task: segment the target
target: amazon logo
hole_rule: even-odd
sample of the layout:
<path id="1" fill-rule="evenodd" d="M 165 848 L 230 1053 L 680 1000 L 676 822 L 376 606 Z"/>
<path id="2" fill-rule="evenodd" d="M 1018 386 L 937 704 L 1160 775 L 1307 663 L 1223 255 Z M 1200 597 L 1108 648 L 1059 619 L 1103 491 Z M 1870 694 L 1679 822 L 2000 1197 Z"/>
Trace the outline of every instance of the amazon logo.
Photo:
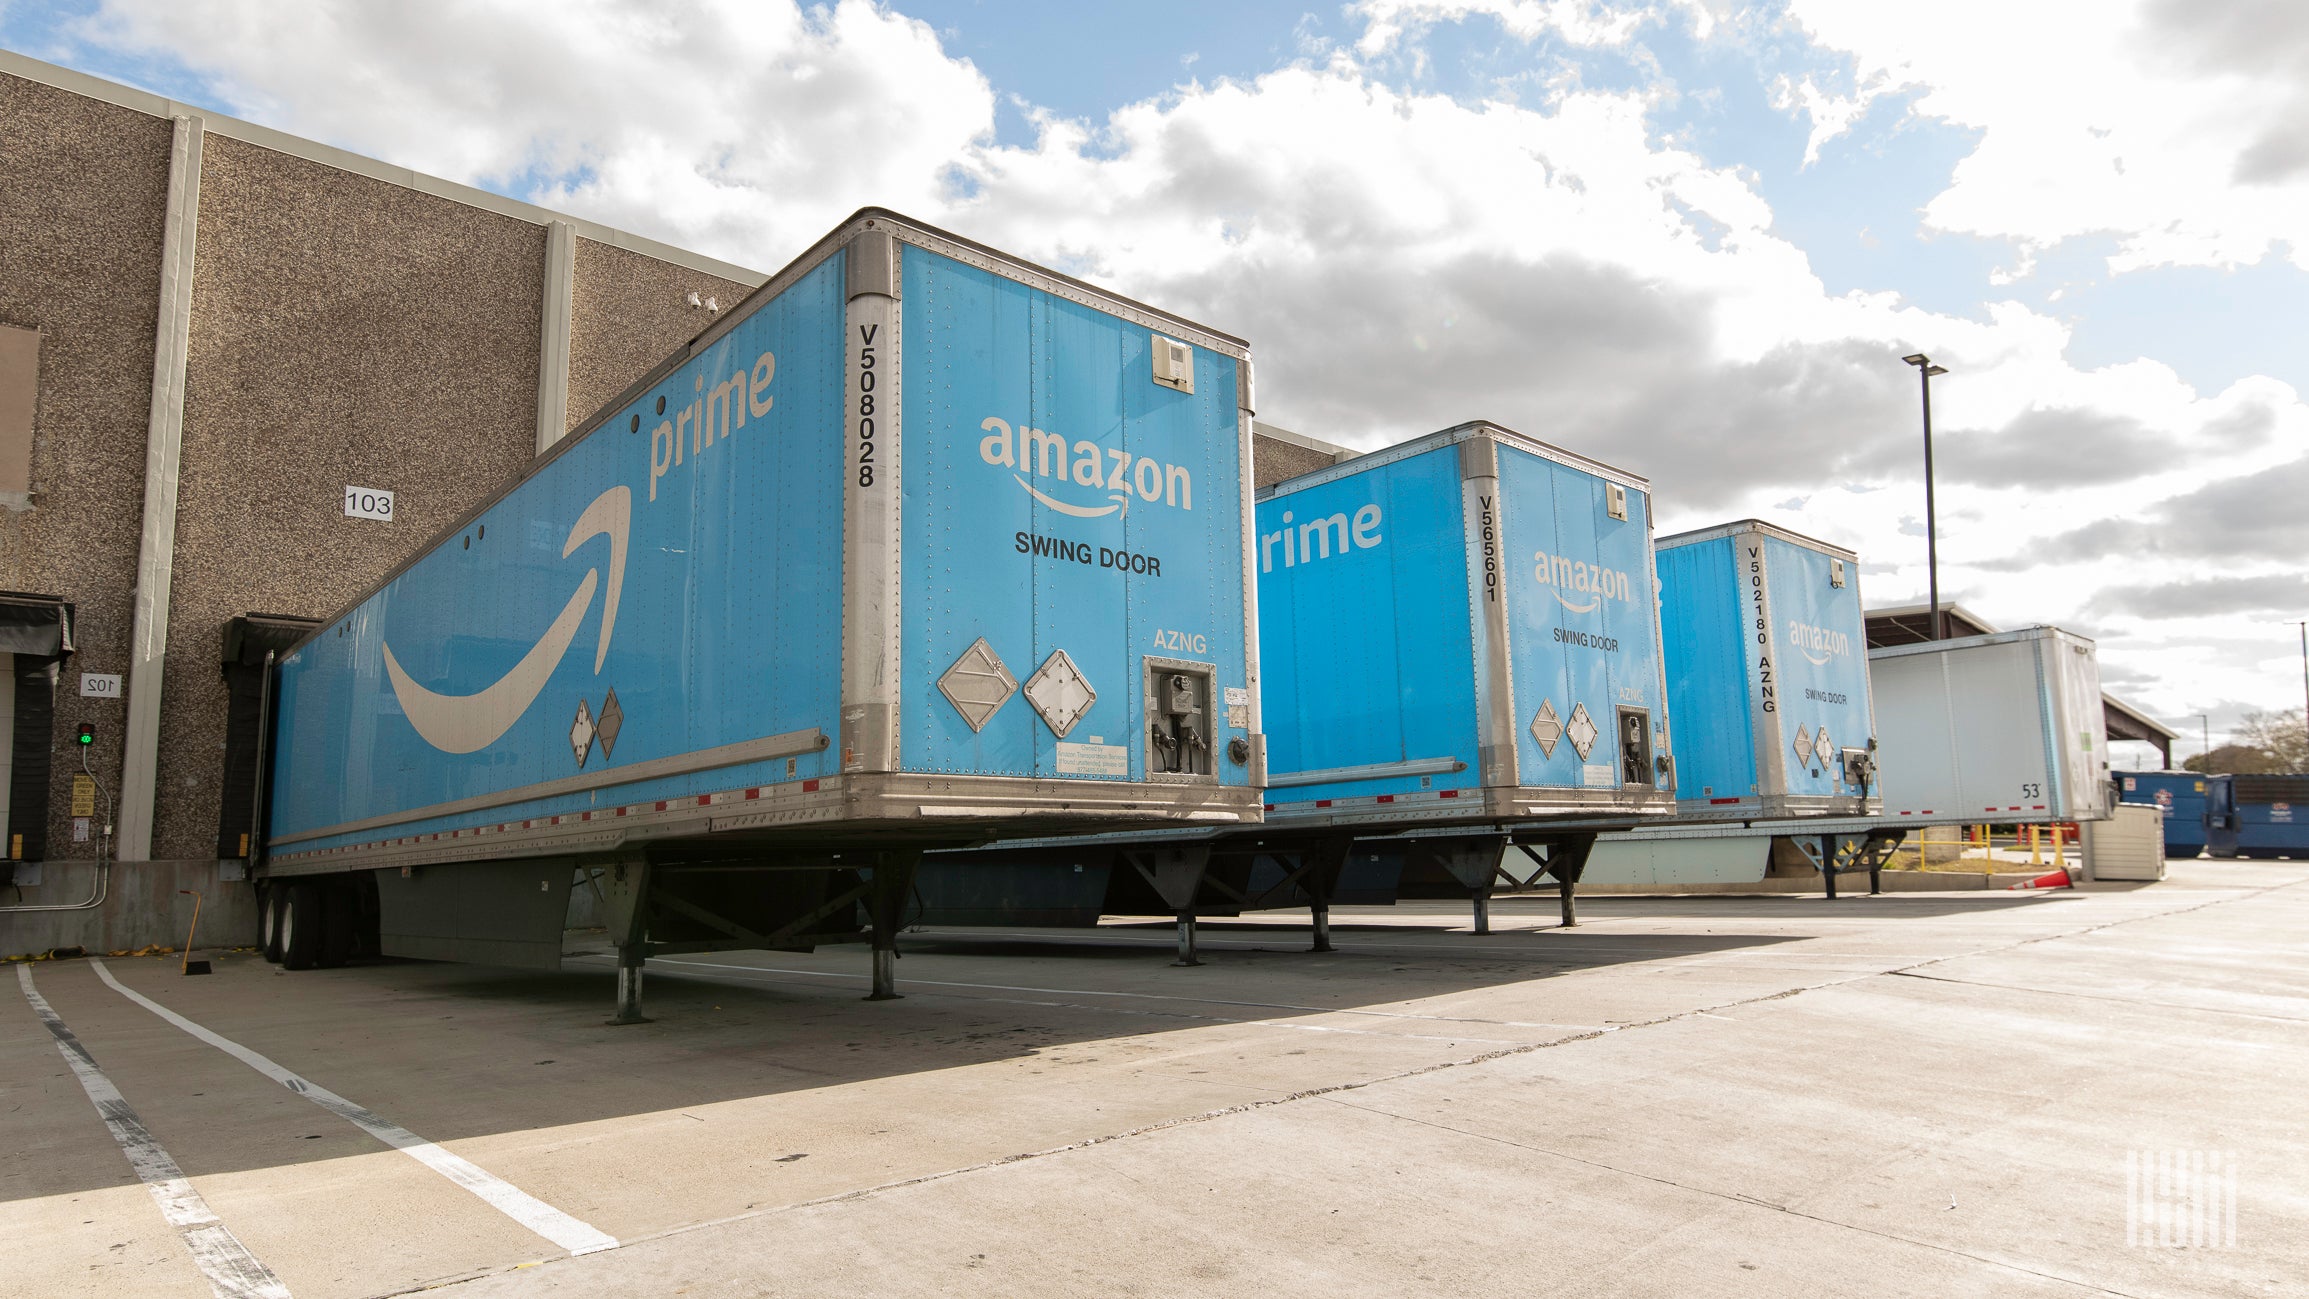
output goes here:
<path id="1" fill-rule="evenodd" d="M 1552 588 L 1555 596 L 1566 609 L 1576 613 L 1593 613 L 1606 598 L 1632 603 L 1630 578 L 1626 572 L 1538 550 L 1534 555 L 1534 575 L 1538 583 Z"/>
<path id="2" fill-rule="evenodd" d="M 580 513 L 563 546 L 565 559 L 596 537 L 607 539 L 607 562 L 587 569 L 558 615 L 534 644 L 504 676 L 476 693 L 458 695 L 437 692 L 416 682 L 402 666 L 388 643 L 382 645 L 383 660 L 397 701 L 418 735 L 439 751 L 463 755 L 483 749 L 504 735 L 533 704 L 573 643 L 598 594 L 603 595 L 594 669 L 599 674 L 612 640 L 626 566 L 632 495 L 623 484 L 604 491 Z"/>
<path id="3" fill-rule="evenodd" d="M 1849 636 L 1843 631 L 1817 627 L 1797 620 L 1790 620 L 1787 625 L 1787 635 L 1790 643 L 1810 662 L 1817 666 L 1825 666 L 1835 658 L 1849 656 L 1851 652 Z"/>
<path id="4" fill-rule="evenodd" d="M 1065 514 L 1083 519 L 1127 514 L 1133 500 L 1192 511 L 1191 470 L 1085 440 L 1070 442 L 1060 434 L 1010 423 L 991 416 L 982 421 L 981 458 L 985 464 L 1010 471 L 1010 477 L 1037 502 Z"/>

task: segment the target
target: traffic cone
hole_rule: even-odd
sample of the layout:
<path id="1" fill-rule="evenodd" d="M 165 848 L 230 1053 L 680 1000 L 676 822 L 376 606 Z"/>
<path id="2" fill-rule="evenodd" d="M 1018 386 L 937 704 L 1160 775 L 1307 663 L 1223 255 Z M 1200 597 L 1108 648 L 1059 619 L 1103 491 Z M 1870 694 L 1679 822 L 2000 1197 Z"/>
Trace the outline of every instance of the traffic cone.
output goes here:
<path id="1" fill-rule="evenodd" d="M 2066 869 L 2049 873 L 2026 882 L 2010 886 L 2008 891 L 2060 888 L 2074 888 L 2074 883 Z"/>

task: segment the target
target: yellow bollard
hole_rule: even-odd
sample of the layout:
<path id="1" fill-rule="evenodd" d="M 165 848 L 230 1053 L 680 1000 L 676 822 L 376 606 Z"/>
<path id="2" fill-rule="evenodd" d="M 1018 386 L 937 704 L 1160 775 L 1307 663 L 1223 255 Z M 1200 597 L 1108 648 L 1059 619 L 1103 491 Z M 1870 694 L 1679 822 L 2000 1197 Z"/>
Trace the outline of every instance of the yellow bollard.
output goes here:
<path id="1" fill-rule="evenodd" d="M 2030 863 L 2032 867 L 2043 865 L 2041 849 L 2041 826 L 2031 824 L 2028 828 L 2030 848 Z"/>
<path id="2" fill-rule="evenodd" d="M 2063 850 L 2064 826 L 2057 823 L 2053 827 L 2053 864 L 2057 867 L 2065 869 L 2065 861 Z"/>

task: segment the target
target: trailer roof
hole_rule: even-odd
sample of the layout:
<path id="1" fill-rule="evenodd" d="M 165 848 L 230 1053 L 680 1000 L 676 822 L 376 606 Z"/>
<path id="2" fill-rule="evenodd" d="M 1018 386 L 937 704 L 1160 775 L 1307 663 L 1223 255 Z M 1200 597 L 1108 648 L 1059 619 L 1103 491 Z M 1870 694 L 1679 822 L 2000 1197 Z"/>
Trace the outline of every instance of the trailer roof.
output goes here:
<path id="1" fill-rule="evenodd" d="M 490 496 L 428 537 L 403 560 L 329 615 L 289 653 L 330 630 L 426 556 L 473 523 L 526 482 L 722 337 L 865 230 L 884 228 L 904 242 L 975 265 L 1029 285 L 1232 356 L 1249 366 L 1248 344 L 1242 340 L 883 208 L 870 206 L 858 210 L 768 278 L 700 332 L 578 424 Z"/>
<path id="2" fill-rule="evenodd" d="M 1318 486 L 1437 449 L 1485 437 L 1548 460 L 1584 471 L 1602 479 L 1649 492 L 1648 478 L 1528 436 L 1491 421 L 1478 420 L 1467 422 L 1375 450 L 1271 485 L 1258 491 L 1257 499 L 1261 501 Z"/>
<path id="3" fill-rule="evenodd" d="M 1727 537 L 1742 531 L 1761 532 L 1791 543 L 1856 562 L 1858 556 L 1850 549 L 1755 518 L 1747 518 L 1699 529 L 1689 530 L 1656 539 L 1655 549 L 1664 550 L 1668 548 Z"/>

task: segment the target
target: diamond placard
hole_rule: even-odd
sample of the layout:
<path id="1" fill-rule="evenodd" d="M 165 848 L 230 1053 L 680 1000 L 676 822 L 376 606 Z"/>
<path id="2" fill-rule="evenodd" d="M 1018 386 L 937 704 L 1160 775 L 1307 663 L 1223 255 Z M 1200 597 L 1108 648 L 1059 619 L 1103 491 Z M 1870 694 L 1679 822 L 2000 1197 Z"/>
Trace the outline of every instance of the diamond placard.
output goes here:
<path id="1" fill-rule="evenodd" d="M 598 742 L 605 759 L 613 756 L 616 739 L 622 728 L 623 713 L 613 687 L 607 693 L 596 727 Z"/>
<path id="2" fill-rule="evenodd" d="M 1590 753 L 1599 734 L 1598 729 L 1582 703 L 1575 703 L 1574 711 L 1566 727 L 1565 734 L 1584 763 Z"/>
<path id="3" fill-rule="evenodd" d="M 597 733 L 588 702 L 580 698 L 569 736 L 577 766 L 582 769 L 588 758 Z"/>
<path id="4" fill-rule="evenodd" d="M 1827 728 L 1823 727 L 1814 738 L 1813 752 L 1818 762 L 1825 766 L 1836 753 Z"/>
<path id="5" fill-rule="evenodd" d="M 1813 740 L 1808 725 L 1800 725 L 1799 730 L 1793 741 L 1793 749 L 1801 764 L 1809 764 L 1813 758 Z"/>
<path id="6" fill-rule="evenodd" d="M 1544 699 L 1530 726 L 1530 732 L 1541 748 L 1544 757 L 1552 758 L 1552 752 L 1563 736 L 1563 726 L 1550 700 Z"/>
<path id="7" fill-rule="evenodd" d="M 1017 682 L 982 636 L 972 644 L 938 680 L 938 687 L 974 732 L 978 732 L 1017 690 Z"/>
<path id="8" fill-rule="evenodd" d="M 1057 737 L 1064 738 L 1095 702 L 1096 692 L 1063 649 L 1053 652 L 1027 681 L 1022 692 Z"/>

